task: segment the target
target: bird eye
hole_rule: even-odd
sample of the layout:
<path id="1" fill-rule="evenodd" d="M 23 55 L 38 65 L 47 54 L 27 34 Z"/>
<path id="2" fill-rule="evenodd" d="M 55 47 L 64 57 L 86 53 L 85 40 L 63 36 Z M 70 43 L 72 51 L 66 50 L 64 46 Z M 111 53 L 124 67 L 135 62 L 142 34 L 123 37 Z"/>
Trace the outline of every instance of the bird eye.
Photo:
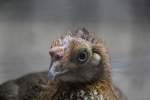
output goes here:
<path id="1" fill-rule="evenodd" d="M 87 61 L 88 59 L 88 52 L 85 48 L 84 50 L 81 50 L 78 55 L 77 58 L 78 62 L 83 63 Z"/>

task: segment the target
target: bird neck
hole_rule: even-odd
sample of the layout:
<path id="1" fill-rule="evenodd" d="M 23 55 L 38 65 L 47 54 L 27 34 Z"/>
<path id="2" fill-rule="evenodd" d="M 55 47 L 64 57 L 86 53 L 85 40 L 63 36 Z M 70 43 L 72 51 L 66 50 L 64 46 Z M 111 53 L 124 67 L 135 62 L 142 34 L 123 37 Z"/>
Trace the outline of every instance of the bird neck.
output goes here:
<path id="1" fill-rule="evenodd" d="M 60 88 L 64 88 L 73 89 L 78 89 L 76 90 L 81 89 L 87 89 L 89 91 L 95 89 L 97 89 L 105 84 L 106 85 L 112 84 L 112 81 L 110 80 L 96 80 L 98 81 L 94 81 L 83 83 L 77 82 L 77 83 L 63 82 L 59 82 L 59 84 Z"/>
<path id="2" fill-rule="evenodd" d="M 57 92 L 56 92 L 54 97 L 55 99 L 53 100 L 76 100 L 80 98 L 82 98 L 84 100 L 87 98 L 90 100 L 104 100 L 107 96 L 106 92 L 107 94 L 109 91 L 113 91 L 112 86 L 113 85 L 109 82 L 105 80 L 101 81 L 98 81 L 94 83 L 90 84 L 72 83 L 61 83 L 60 81 L 59 86 Z M 94 99 L 91 98 L 96 98 Z"/>

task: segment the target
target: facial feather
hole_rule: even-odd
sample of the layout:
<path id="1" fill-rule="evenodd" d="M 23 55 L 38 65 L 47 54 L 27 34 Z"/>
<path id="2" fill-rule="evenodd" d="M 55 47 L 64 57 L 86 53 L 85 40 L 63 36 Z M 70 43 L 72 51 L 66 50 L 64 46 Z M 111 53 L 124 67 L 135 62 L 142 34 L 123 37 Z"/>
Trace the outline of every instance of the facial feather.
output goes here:
<path id="1" fill-rule="evenodd" d="M 101 61 L 105 60 L 104 58 L 108 59 L 106 57 L 101 57 L 103 56 L 107 56 L 107 54 L 105 55 L 103 55 L 103 51 L 105 51 L 105 47 L 103 45 L 102 41 L 98 39 L 94 38 L 93 34 L 90 34 L 87 30 L 83 29 L 79 30 L 75 32 L 77 33 L 67 34 L 59 39 L 52 43 L 52 47 L 50 51 L 53 51 L 54 55 L 59 55 L 63 56 L 59 59 L 55 59 L 51 64 L 49 72 L 51 76 L 63 81 L 74 82 L 85 82 L 98 79 L 102 73 L 101 74 L 102 70 L 106 70 L 105 69 L 103 65 L 100 64 L 104 63 Z M 98 44 L 104 48 L 93 48 L 97 46 L 97 44 Z M 56 65 L 55 63 L 56 61 L 60 63 L 60 65 Z M 56 68 L 61 69 L 56 71 Z M 51 53 L 49 54 L 52 56 L 53 56 Z M 103 64 L 106 65 L 107 65 L 108 64 Z M 98 50 L 101 49 L 103 50 Z M 62 48 L 63 50 L 61 50 Z M 61 52 L 63 51 L 63 53 Z"/>

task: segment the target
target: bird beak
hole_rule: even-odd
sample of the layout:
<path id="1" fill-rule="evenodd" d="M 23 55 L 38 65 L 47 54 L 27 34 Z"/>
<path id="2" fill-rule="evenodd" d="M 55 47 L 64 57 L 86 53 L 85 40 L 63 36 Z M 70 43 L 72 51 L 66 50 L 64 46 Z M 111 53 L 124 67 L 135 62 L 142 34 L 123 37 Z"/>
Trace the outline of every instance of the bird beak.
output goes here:
<path id="1" fill-rule="evenodd" d="M 48 76 L 50 80 L 54 80 L 60 76 L 67 72 L 67 70 L 63 69 L 61 63 L 58 61 L 54 61 L 56 62 L 51 62 L 48 73 Z"/>

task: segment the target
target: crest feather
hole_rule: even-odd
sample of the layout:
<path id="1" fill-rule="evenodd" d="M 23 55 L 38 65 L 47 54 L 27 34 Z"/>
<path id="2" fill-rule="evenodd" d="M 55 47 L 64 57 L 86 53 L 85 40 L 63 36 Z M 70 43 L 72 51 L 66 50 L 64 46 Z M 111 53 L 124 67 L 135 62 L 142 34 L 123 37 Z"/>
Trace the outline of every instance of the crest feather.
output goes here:
<path id="1" fill-rule="evenodd" d="M 92 44 L 96 44 L 99 43 L 103 44 L 104 42 L 101 38 L 97 38 L 97 37 L 94 32 L 89 32 L 84 26 L 83 28 L 79 28 L 73 32 L 72 30 L 72 32 L 70 31 L 65 32 L 60 38 L 62 40 L 67 36 L 69 36 L 77 38 L 81 38 L 92 43 Z"/>
<path id="2" fill-rule="evenodd" d="M 80 28 L 75 31 L 75 33 L 72 33 L 72 36 L 76 37 L 81 38 L 95 44 L 95 43 L 100 42 L 102 43 L 102 40 L 101 39 L 96 37 L 94 32 L 90 32 L 84 27 L 82 28 Z"/>

